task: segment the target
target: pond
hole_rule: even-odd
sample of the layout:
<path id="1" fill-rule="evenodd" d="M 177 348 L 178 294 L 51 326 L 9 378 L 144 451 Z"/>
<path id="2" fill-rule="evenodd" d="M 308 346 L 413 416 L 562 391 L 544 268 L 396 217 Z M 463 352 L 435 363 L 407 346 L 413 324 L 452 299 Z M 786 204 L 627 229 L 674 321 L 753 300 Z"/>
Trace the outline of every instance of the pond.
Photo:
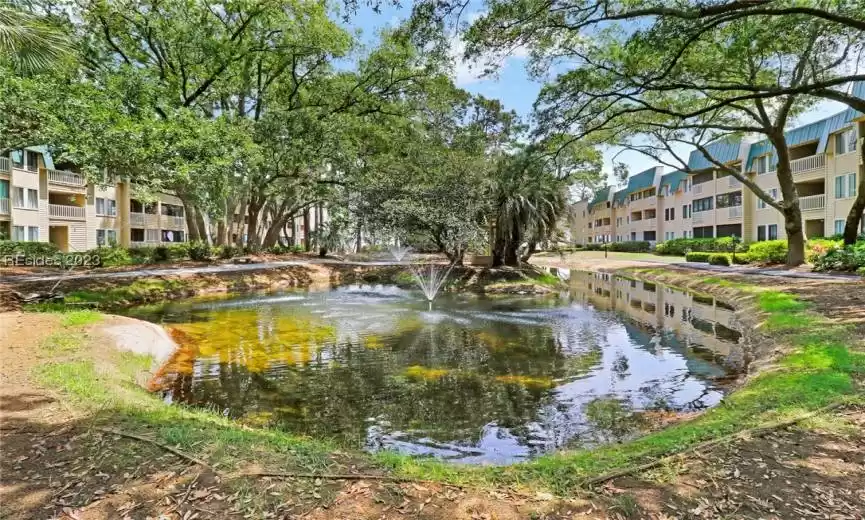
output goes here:
<path id="1" fill-rule="evenodd" d="M 345 286 L 317 292 L 294 291 L 200 299 L 130 310 L 130 315 L 166 325 L 180 347 L 151 384 L 168 401 L 207 407 L 248 424 L 281 428 L 290 432 L 339 439 L 370 451 L 385 449 L 465 463 L 508 464 L 566 447 L 591 446 L 636 435 L 649 414 L 701 410 L 719 403 L 725 392 L 725 382 L 745 366 L 744 341 L 732 321 L 732 311 L 714 300 L 650 284 L 592 274 L 558 272 L 569 279 L 570 289 L 554 296 L 485 297 L 444 293 L 430 306 L 420 293 L 391 286 Z"/>

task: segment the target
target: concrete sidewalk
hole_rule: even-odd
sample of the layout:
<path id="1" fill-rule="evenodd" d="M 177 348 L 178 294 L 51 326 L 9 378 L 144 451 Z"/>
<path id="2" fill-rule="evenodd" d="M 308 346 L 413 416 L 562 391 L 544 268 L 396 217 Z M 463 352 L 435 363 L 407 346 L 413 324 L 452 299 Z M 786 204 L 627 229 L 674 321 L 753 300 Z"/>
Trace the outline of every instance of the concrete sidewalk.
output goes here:
<path id="1" fill-rule="evenodd" d="M 769 268 L 742 266 L 725 266 L 711 265 L 707 263 L 691 262 L 677 262 L 679 263 L 667 264 L 673 266 L 722 273 L 742 275 L 754 275 L 769 276 L 783 278 L 791 278 L 808 279 L 832 281 L 864 281 L 863 277 L 853 274 L 831 274 L 812 272 L 801 272 L 775 268 Z"/>

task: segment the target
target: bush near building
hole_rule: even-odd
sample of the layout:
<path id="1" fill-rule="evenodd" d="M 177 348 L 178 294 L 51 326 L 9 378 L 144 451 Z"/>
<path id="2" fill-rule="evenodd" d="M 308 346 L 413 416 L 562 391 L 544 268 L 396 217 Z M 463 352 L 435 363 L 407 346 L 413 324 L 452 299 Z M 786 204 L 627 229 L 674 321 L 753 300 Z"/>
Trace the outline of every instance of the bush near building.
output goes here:
<path id="1" fill-rule="evenodd" d="M 786 240 L 770 240 L 752 243 L 749 248 L 747 254 L 751 262 L 760 263 L 785 263 L 788 251 Z"/>
<path id="2" fill-rule="evenodd" d="M 846 246 L 840 245 L 835 246 L 816 256 L 814 262 L 814 271 L 839 271 L 856 272 L 865 276 L 865 240 L 859 240 L 855 244 Z"/>
<path id="3" fill-rule="evenodd" d="M 4 240 L 0 242 L 0 256 L 16 256 L 20 255 L 29 256 L 51 256 L 59 253 L 59 249 L 53 244 L 46 242 L 25 242 Z"/>
<path id="4" fill-rule="evenodd" d="M 687 262 L 709 262 L 709 257 L 712 253 L 695 251 L 693 252 L 689 252 L 685 254 L 685 258 Z"/>
<path id="5" fill-rule="evenodd" d="M 660 255 L 669 255 L 684 256 L 688 251 L 697 252 L 731 252 L 735 246 L 737 252 L 744 252 L 748 250 L 747 246 L 741 243 L 736 243 L 733 237 L 723 237 L 721 238 L 679 238 L 661 242 L 656 245 L 655 252 Z"/>
<path id="6" fill-rule="evenodd" d="M 708 258 L 708 263 L 711 265 L 730 266 L 731 264 L 730 255 L 722 253 L 711 253 Z"/>

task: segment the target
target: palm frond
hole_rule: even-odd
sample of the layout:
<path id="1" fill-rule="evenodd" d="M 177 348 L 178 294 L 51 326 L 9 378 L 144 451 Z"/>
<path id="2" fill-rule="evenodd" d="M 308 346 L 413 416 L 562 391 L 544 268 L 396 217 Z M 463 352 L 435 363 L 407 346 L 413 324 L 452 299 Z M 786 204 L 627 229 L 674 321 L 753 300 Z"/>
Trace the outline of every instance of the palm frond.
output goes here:
<path id="1" fill-rule="evenodd" d="M 69 40 L 62 32 L 46 23 L 44 19 L 34 14 L 6 4 L 0 4 L 0 55 L 9 60 L 16 69 L 25 74 L 35 73 L 49 68 L 60 59 L 71 51 Z"/>

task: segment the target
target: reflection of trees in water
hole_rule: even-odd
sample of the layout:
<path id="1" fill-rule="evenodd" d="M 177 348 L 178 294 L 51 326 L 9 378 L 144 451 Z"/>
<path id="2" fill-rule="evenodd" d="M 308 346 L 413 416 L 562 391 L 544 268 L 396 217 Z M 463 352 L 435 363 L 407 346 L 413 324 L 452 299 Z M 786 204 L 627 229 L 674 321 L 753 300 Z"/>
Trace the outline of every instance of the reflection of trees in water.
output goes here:
<path id="1" fill-rule="evenodd" d="M 356 439 L 364 438 L 371 417 L 390 422 L 390 430 L 416 431 L 440 441 L 476 442 L 484 426 L 493 422 L 525 441 L 531 433 L 525 425 L 537 421 L 539 410 L 554 403 L 550 390 L 556 380 L 584 375 L 601 361 L 596 332 L 584 324 L 576 326 L 563 319 L 540 327 L 497 322 L 474 329 L 448 322 L 428 325 L 420 323 L 380 340 L 386 344 L 371 349 L 355 342 L 323 342 L 297 362 L 287 362 L 296 358 L 295 348 L 265 340 L 279 329 L 268 314 L 252 328 L 263 341 L 258 345 L 245 334 L 232 335 L 235 347 L 198 360 L 194 374 L 178 374 L 170 388 L 175 399 L 229 410 L 232 417 L 271 412 L 270 421 L 293 431 L 319 435 L 337 434 Z M 406 369 L 413 366 L 434 367 L 443 375 L 426 379 L 406 375 Z M 262 368 L 261 359 L 271 360 Z"/>

